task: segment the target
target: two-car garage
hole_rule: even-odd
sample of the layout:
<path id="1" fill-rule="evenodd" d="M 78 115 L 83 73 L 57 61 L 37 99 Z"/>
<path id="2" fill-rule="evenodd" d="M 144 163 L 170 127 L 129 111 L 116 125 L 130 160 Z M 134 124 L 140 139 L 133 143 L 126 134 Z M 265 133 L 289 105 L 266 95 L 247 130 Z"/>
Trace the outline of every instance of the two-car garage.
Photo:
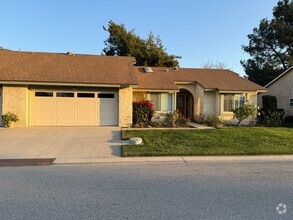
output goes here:
<path id="1" fill-rule="evenodd" d="M 32 89 L 30 92 L 30 122 L 32 126 L 75 126 L 106 125 L 113 126 L 118 125 L 118 90 L 91 90 L 87 91 L 83 90 L 78 90 L 74 91 L 70 90 L 61 90 L 39 89 Z"/>

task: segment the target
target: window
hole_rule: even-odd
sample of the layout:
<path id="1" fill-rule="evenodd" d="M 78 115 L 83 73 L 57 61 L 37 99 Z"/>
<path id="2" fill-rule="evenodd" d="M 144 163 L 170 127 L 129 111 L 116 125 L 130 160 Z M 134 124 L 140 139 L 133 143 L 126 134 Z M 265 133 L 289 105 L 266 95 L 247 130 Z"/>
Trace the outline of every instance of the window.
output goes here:
<path id="1" fill-rule="evenodd" d="M 150 99 L 153 105 L 155 111 L 172 111 L 172 94 L 168 93 L 151 93 L 150 95 Z"/>
<path id="2" fill-rule="evenodd" d="M 225 94 L 224 97 L 224 112 L 231 112 L 235 109 L 241 107 L 246 102 L 246 98 L 245 94 Z"/>
<path id="3" fill-rule="evenodd" d="M 293 99 L 290 99 L 289 101 L 290 107 L 293 107 Z"/>
<path id="4" fill-rule="evenodd" d="M 95 94 L 93 93 L 78 93 L 77 96 L 79 98 L 94 98 L 95 96 Z"/>
<path id="5" fill-rule="evenodd" d="M 38 97 L 53 97 L 53 92 L 35 92 L 35 96 Z"/>
<path id="6" fill-rule="evenodd" d="M 98 98 L 114 98 L 114 94 L 112 93 L 99 93 L 98 96 Z"/>
<path id="7" fill-rule="evenodd" d="M 227 112 L 232 111 L 233 109 L 233 95 L 224 95 L 224 111 Z"/>
<path id="8" fill-rule="evenodd" d="M 58 97 L 74 97 L 74 93 L 71 93 L 67 92 L 69 93 L 63 92 L 57 92 L 56 95 Z"/>
<path id="9" fill-rule="evenodd" d="M 238 94 L 234 96 L 234 101 L 235 103 L 234 108 L 237 108 L 242 107 L 245 102 L 245 95 L 243 94 Z"/>

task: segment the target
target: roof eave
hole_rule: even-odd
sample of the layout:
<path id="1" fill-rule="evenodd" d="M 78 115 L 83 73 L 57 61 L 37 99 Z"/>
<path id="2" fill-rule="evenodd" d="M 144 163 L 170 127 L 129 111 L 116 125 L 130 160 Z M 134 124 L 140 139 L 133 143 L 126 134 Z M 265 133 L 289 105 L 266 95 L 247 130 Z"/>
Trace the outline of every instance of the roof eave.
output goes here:
<path id="1" fill-rule="evenodd" d="M 292 69 L 293 71 L 293 66 L 291 67 L 286 70 L 281 74 L 266 85 L 263 87 L 267 88 L 268 87 L 283 76 L 287 73 L 291 71 Z"/>
<path id="2" fill-rule="evenodd" d="M 114 87 L 118 88 L 133 87 L 137 86 L 137 84 L 129 83 L 119 83 L 115 84 L 99 83 L 76 83 L 50 82 L 43 82 L 25 81 L 0 81 L 0 84 L 7 85 L 38 85 L 57 86 L 75 86 L 94 87 Z"/>

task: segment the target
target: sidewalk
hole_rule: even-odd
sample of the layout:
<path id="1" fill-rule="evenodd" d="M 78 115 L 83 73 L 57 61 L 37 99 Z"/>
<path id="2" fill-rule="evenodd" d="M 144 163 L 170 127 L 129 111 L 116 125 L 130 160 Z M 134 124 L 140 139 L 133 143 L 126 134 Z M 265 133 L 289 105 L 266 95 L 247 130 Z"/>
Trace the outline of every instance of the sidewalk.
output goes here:
<path id="1" fill-rule="evenodd" d="M 57 158 L 54 162 L 55 165 L 60 164 L 109 164 L 118 163 L 122 164 L 143 163 L 193 163 L 197 162 L 202 163 L 225 162 L 249 162 L 282 161 L 293 161 L 293 155 L 273 155 L 271 156 L 194 156 L 172 157 L 127 157 L 121 158 L 123 157 L 103 158 L 83 158 L 77 159 Z"/>

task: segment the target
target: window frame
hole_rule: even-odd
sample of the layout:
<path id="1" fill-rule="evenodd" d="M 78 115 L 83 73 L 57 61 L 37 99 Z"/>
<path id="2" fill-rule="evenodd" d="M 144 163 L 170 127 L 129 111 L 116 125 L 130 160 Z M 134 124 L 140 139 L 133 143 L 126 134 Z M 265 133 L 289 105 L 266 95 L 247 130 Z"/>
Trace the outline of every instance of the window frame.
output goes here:
<path id="1" fill-rule="evenodd" d="M 151 100 L 151 95 L 158 95 L 158 99 L 160 104 L 160 110 L 153 109 L 157 113 L 165 113 L 172 112 L 174 108 L 173 105 L 174 100 L 173 99 L 174 95 L 173 93 L 163 92 L 150 92 L 149 95 L 150 99 L 149 97 L 151 103 L 155 106 L 153 103 L 152 98 Z M 167 96 L 167 110 L 162 110 L 163 105 L 163 101 L 162 96 L 164 94 L 168 95 Z M 170 111 L 168 108 L 171 107 Z M 171 101 L 171 103 L 168 102 Z"/>
<path id="2" fill-rule="evenodd" d="M 36 97 L 41 98 L 39 97 L 44 98 L 50 98 L 54 97 L 54 91 L 34 91 L 34 97 Z M 40 95 L 42 94 L 52 94 L 50 95 Z"/>
<path id="3" fill-rule="evenodd" d="M 247 94 L 245 93 L 226 93 L 224 94 L 223 95 L 223 112 L 226 113 L 231 113 L 234 111 L 225 111 L 225 98 L 226 94 L 228 97 L 228 95 L 232 96 L 232 110 L 235 109 L 235 103 L 237 100 L 241 101 L 239 100 L 241 99 L 236 99 L 236 97 L 241 97 L 242 94 L 244 97 L 244 102 L 243 104 L 247 102 Z M 240 107 L 242 106 L 239 106 L 236 108 Z"/>
<path id="4" fill-rule="evenodd" d="M 293 107 L 293 98 L 289 98 L 289 106 L 292 107 Z"/>

